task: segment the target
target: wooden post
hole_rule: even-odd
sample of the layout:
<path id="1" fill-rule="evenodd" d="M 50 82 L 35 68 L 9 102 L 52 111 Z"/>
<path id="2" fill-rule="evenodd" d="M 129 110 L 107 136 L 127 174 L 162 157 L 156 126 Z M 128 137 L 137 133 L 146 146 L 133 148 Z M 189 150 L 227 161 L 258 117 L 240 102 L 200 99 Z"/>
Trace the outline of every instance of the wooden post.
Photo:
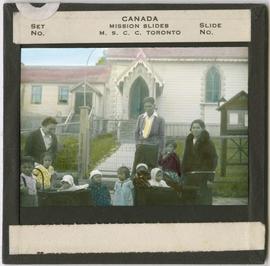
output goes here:
<path id="1" fill-rule="evenodd" d="M 227 139 L 225 138 L 221 138 L 221 156 L 220 160 L 221 166 L 221 177 L 225 177 L 226 175 L 227 159 Z"/>
<path id="2" fill-rule="evenodd" d="M 89 174 L 89 159 L 90 141 L 89 130 L 90 126 L 89 117 L 88 119 L 90 107 L 86 106 L 81 106 L 80 109 L 80 126 L 79 143 L 78 164 L 79 179 L 86 178 L 87 178 Z"/>

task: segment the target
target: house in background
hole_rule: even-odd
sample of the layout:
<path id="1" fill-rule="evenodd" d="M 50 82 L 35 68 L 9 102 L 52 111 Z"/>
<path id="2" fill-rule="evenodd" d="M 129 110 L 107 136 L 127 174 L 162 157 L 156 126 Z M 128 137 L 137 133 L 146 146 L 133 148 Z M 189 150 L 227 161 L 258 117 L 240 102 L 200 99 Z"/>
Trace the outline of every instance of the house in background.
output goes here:
<path id="1" fill-rule="evenodd" d="M 109 95 L 107 85 L 110 74 L 110 66 L 80 67 L 68 67 L 58 66 L 54 67 L 42 66 L 26 66 L 22 65 L 21 84 L 21 127 L 24 129 L 34 128 L 39 126 L 42 119 L 47 116 L 53 116 L 57 118 L 59 122 L 65 122 L 69 116 L 70 121 L 77 121 L 81 106 L 85 104 L 91 108 L 94 107 L 93 111 L 97 118 L 104 118 L 105 108 L 104 102 Z M 84 104 L 84 90 L 86 95 Z"/>
<path id="2" fill-rule="evenodd" d="M 221 98 L 229 99 L 241 91 L 248 92 L 248 49 L 244 47 L 227 47 L 225 48 L 109 48 L 104 51 L 105 64 L 92 67 L 46 67 L 22 66 L 21 102 L 22 128 L 30 128 L 35 127 L 42 117 L 49 115 L 58 117 L 59 121 L 77 121 L 79 108 L 84 102 L 84 84 L 86 84 L 86 104 L 91 107 L 96 118 L 108 121 L 120 120 L 119 129 L 120 138 L 132 138 L 137 116 L 143 112 L 142 99 L 147 96 L 153 96 L 156 100 L 156 106 L 159 114 L 166 119 L 166 136 L 184 136 L 188 133 L 190 122 L 195 119 L 199 118 L 205 121 L 209 130 L 212 135 L 219 135 L 220 129 L 220 115 L 217 109 Z"/>

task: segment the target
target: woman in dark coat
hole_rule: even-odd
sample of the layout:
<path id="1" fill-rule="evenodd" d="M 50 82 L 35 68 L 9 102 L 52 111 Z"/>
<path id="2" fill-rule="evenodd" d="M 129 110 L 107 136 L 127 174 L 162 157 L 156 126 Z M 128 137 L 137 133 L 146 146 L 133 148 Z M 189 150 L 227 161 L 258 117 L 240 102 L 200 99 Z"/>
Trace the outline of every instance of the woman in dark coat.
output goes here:
<path id="1" fill-rule="evenodd" d="M 185 144 L 185 148 L 182 163 L 182 168 L 184 183 L 189 184 L 201 186 L 200 187 L 201 204 L 211 203 L 209 197 L 209 191 L 207 185 L 207 181 L 213 181 L 214 177 L 214 172 L 216 168 L 217 164 L 218 157 L 216 151 L 214 143 L 210 139 L 209 133 L 205 128 L 205 124 L 202 120 L 199 119 L 192 121 L 190 131 L 191 133 L 187 136 Z M 212 174 L 208 172 L 213 172 Z"/>

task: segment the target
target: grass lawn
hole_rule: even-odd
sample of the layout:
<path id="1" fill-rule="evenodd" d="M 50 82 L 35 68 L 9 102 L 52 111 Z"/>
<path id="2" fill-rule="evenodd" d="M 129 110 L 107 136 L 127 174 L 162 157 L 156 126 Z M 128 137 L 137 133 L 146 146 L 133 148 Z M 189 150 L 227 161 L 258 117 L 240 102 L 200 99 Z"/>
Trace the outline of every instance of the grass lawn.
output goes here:
<path id="1" fill-rule="evenodd" d="M 75 137 L 71 137 L 70 136 L 62 138 L 61 142 L 62 146 L 57 156 L 57 159 L 54 166 L 57 171 L 78 171 L 77 166 L 78 167 L 77 163 L 78 149 L 78 139 Z M 89 165 L 90 171 L 95 168 L 99 161 L 105 157 L 109 156 L 117 147 L 117 141 L 116 137 L 112 134 L 105 134 L 97 137 L 90 141 L 90 160 Z"/>

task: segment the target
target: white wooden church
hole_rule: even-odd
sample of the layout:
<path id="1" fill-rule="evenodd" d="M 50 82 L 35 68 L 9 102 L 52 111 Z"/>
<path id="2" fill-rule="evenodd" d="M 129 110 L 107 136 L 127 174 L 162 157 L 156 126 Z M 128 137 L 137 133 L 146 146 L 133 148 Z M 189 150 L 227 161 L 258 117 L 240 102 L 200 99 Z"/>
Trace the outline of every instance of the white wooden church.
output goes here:
<path id="1" fill-rule="evenodd" d="M 219 135 L 220 113 L 217 109 L 221 100 L 228 100 L 241 91 L 248 91 L 248 49 L 244 47 L 200 48 L 108 48 L 104 50 L 104 64 L 95 66 L 76 67 L 66 66 L 27 66 L 22 64 L 21 79 L 21 116 L 22 128 L 35 128 L 44 116 L 56 116 L 61 122 L 65 122 L 78 114 L 80 105 L 87 104 L 92 108 L 96 119 L 111 121 L 119 120 L 122 124 L 128 127 L 134 126 L 137 116 L 143 112 L 142 99 L 147 96 L 155 97 L 157 112 L 165 118 L 167 135 L 182 136 L 186 135 L 191 121 L 198 118 L 204 120 L 212 135 Z"/>

